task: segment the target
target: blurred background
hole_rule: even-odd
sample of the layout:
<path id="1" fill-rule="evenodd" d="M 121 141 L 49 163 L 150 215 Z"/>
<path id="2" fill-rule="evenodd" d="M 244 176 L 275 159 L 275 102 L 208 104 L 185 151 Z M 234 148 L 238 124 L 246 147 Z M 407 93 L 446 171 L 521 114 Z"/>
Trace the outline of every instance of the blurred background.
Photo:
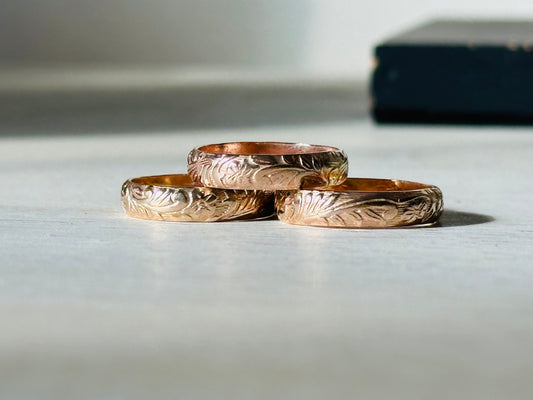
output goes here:
<path id="1" fill-rule="evenodd" d="M 355 118 L 367 114 L 366 87 L 372 64 L 372 47 L 380 41 L 396 33 L 435 17 L 524 18 L 533 14 L 533 7 L 528 0 L 493 1 L 471 0 L 412 0 L 400 2 L 389 0 L 360 1 L 342 0 L 225 0 L 153 0 L 149 2 L 138 0 L 20 0 L 3 3 L 0 17 L 0 131 L 7 134 L 123 130 L 154 128 L 169 129 L 192 126 L 202 127 L 311 122 Z"/>

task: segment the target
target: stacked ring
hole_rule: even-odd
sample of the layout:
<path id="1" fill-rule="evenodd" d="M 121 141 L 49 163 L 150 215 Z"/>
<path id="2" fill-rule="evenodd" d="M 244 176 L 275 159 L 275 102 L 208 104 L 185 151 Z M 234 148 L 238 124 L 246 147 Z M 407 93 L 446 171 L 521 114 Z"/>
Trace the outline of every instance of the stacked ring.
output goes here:
<path id="1" fill-rule="evenodd" d="M 300 190 L 278 192 L 276 196 L 276 206 L 279 220 L 291 224 L 328 227 L 351 228 L 382 228 L 406 226 L 429 226 L 437 223 L 443 209 L 442 192 L 435 186 L 406 181 L 379 179 L 348 178 L 342 185 L 324 188 L 318 187 L 305 187 Z"/>
<path id="2" fill-rule="evenodd" d="M 274 214 L 273 204 L 274 199 L 272 194 L 260 191 L 224 190 L 199 186 L 193 183 L 189 176 L 184 174 L 172 175 L 148 176 L 128 180 L 123 184 L 121 193 L 123 208 L 128 215 L 138 218 L 171 221 L 224 221 L 228 220 L 265 218 Z"/>
<path id="3" fill-rule="evenodd" d="M 443 209 L 442 193 L 437 186 L 399 180 L 356 178 L 347 178 L 348 161 L 344 152 L 336 147 L 295 143 L 269 142 L 231 142 L 203 146 L 192 150 L 188 157 L 188 174 L 151 176 L 131 179 L 122 185 L 122 205 L 128 215 L 139 218 L 173 221 L 218 221 L 265 218 L 277 214 L 279 220 L 290 224 L 325 227 L 348 228 L 383 228 L 417 226 L 429 226 L 437 223 Z"/>
<path id="4" fill-rule="evenodd" d="M 299 189 L 302 184 L 329 185 L 337 185 L 343 182 L 347 177 L 348 161 L 344 152 L 335 147 L 327 146 L 291 143 L 269 142 L 234 142 L 202 146 L 191 151 L 188 157 L 188 173 L 194 181 L 205 186 L 216 188 L 248 190 L 262 190 L 269 191 Z"/>

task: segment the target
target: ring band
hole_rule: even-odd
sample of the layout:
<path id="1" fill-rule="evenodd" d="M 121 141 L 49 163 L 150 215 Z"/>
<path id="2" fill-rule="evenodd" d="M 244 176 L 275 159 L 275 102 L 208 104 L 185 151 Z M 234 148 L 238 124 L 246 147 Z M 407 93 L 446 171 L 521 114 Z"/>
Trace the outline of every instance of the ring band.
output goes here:
<path id="1" fill-rule="evenodd" d="M 270 142 L 234 142 L 208 145 L 191 150 L 188 157 L 188 173 L 194 182 L 198 182 L 205 186 L 219 188 L 249 190 L 265 190 L 270 191 L 299 189 L 302 184 L 327 185 L 337 185 L 343 182 L 347 177 L 348 161 L 344 152 L 335 147 L 294 143 Z"/>
<path id="2" fill-rule="evenodd" d="M 407 226 L 428 226 L 437 223 L 443 208 L 442 192 L 439 187 L 412 182 L 396 180 L 376 179 L 349 178 L 342 184 L 334 187 L 322 188 L 304 188 L 303 190 L 278 192 L 276 196 L 276 206 L 279 219 L 284 222 L 292 224 L 328 227 L 351 228 L 381 228 Z"/>
<path id="3" fill-rule="evenodd" d="M 258 191 L 246 191 L 215 189 L 204 187 L 200 187 L 193 183 L 188 175 L 187 174 L 170 175 L 150 176 L 131 179 L 123 184 L 121 193 L 123 208 L 129 216 L 146 219 L 170 221 L 220 221 L 240 219 L 252 219 L 270 217 L 274 212 L 273 203 L 274 199 L 272 194 Z"/>

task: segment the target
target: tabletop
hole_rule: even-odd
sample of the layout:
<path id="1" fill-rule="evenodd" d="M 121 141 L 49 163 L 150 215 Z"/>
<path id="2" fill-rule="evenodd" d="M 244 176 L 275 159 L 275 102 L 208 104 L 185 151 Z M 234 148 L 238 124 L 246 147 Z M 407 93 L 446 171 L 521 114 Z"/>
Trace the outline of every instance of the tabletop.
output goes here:
<path id="1" fill-rule="evenodd" d="M 9 135 L 0 137 L 0 169 L 2 204 L 0 211 L 0 392 L 2 398 L 77 399 L 215 399 L 280 398 L 303 399 L 343 398 L 382 399 L 530 399 L 533 394 L 533 212 L 533 135 L 529 127 L 377 126 L 364 117 L 323 123 L 175 129 L 97 134 Z M 286 225 L 276 220 L 199 223 L 157 222 L 128 218 L 120 208 L 120 186 L 128 177 L 185 172 L 188 150 L 203 144 L 236 140 L 293 141 L 332 145 L 344 149 L 349 157 L 351 177 L 395 178 L 434 184 L 443 190 L 445 210 L 439 225 L 431 228 L 364 230 L 316 228 Z"/>

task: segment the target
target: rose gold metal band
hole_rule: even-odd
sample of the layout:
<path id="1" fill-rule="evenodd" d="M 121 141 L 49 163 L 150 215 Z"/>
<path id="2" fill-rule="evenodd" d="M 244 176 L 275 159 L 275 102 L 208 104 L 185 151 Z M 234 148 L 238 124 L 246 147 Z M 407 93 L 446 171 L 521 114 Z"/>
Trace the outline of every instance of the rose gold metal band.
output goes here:
<path id="1" fill-rule="evenodd" d="M 257 191 L 214 189 L 195 185 L 187 174 L 170 175 L 150 176 L 131 179 L 123 184 L 121 193 L 123 208 L 129 216 L 146 219 L 173 221 L 223 221 L 227 220 L 264 218 L 273 215 L 273 194 Z"/>
<path id="2" fill-rule="evenodd" d="M 284 222 L 292 224 L 328 227 L 351 228 L 383 228 L 407 226 L 427 226 L 437 223 L 443 208 L 442 192 L 435 186 L 406 181 L 379 179 L 349 178 L 343 184 L 333 187 L 305 187 L 301 190 L 278 192 L 276 196 L 276 206 L 279 219 Z"/>
<path id="3" fill-rule="evenodd" d="M 348 161 L 344 152 L 334 147 L 304 144 L 272 142 L 233 142 L 203 146 L 191 151 L 188 158 L 188 173 L 194 181 L 208 187 L 232 189 L 259 190 L 264 190 L 268 191 L 298 189 L 302 184 L 335 185 L 342 183 L 347 177 Z"/>

